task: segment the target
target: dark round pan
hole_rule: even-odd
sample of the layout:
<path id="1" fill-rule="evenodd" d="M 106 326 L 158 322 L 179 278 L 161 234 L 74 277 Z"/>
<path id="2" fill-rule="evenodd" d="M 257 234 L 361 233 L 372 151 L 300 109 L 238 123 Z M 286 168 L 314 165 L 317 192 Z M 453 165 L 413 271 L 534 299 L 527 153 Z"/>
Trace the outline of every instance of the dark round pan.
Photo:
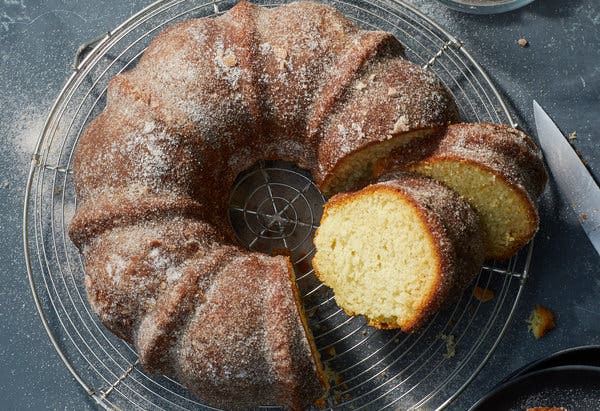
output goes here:
<path id="1" fill-rule="evenodd" d="M 529 408 L 540 407 L 562 407 L 569 411 L 579 410 L 588 411 L 600 410 L 600 367 L 576 365 L 570 365 L 542 369 L 525 374 L 503 384 L 496 388 L 481 399 L 472 407 L 470 411 L 504 411 L 513 410 L 524 411 Z"/>
<path id="2" fill-rule="evenodd" d="M 534 361 L 516 370 L 500 382 L 498 386 L 503 384 L 515 378 L 529 373 L 547 368 L 572 365 L 578 365 L 600 367 L 600 345 L 590 345 L 586 346 L 574 347 L 556 352 L 550 355 Z"/>

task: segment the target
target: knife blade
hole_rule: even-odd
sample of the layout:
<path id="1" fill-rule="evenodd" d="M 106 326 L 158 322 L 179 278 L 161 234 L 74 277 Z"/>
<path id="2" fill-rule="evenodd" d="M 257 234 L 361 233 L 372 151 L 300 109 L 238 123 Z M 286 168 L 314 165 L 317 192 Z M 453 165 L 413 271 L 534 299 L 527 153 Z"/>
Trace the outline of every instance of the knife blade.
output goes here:
<path id="1" fill-rule="evenodd" d="M 538 139 L 551 173 L 561 193 L 566 199 L 574 211 L 585 232 L 598 253 L 600 255 L 600 189 L 571 145 L 552 120 L 534 99 L 533 104 L 535 121 L 537 130 Z"/>

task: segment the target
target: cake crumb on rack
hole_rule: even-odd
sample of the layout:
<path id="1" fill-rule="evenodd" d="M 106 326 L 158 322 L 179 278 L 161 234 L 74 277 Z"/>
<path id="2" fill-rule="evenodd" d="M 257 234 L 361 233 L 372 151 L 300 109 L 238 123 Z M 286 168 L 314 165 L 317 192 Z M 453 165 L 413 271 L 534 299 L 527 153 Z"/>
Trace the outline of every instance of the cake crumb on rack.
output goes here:
<path id="1" fill-rule="evenodd" d="M 529 319 L 527 320 L 528 324 L 528 330 L 532 332 L 536 339 L 543 337 L 549 330 L 555 328 L 554 315 L 551 311 L 544 307 L 538 304 L 537 303 L 535 309 L 531 313 Z"/>
<path id="2" fill-rule="evenodd" d="M 581 216 L 582 219 L 585 220 L 589 217 L 588 216 L 587 213 L 582 213 Z"/>
<path id="3" fill-rule="evenodd" d="M 524 48 L 529 46 L 529 41 L 524 38 L 519 38 L 517 42 L 520 46 Z"/>
<path id="4" fill-rule="evenodd" d="M 494 294 L 493 290 L 486 288 L 484 288 L 477 286 L 473 289 L 473 296 L 478 300 L 481 302 L 487 302 L 493 299 L 494 298 Z"/>
<path id="5" fill-rule="evenodd" d="M 568 140 L 571 141 L 577 138 L 577 133 L 578 132 L 575 131 L 571 132 L 568 136 Z"/>
<path id="6" fill-rule="evenodd" d="M 440 338 L 445 341 L 446 347 L 446 353 L 443 354 L 444 358 L 448 359 L 453 358 L 456 354 L 456 343 L 455 338 L 453 334 L 445 335 L 447 334 L 440 334 L 439 338 Z"/>

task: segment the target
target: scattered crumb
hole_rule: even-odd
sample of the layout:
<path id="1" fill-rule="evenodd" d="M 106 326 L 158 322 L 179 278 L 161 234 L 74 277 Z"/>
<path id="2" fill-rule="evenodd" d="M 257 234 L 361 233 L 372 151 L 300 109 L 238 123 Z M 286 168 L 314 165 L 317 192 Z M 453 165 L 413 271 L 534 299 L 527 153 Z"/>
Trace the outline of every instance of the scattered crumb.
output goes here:
<path id="1" fill-rule="evenodd" d="M 575 131 L 571 132 L 568 136 L 568 140 L 571 141 L 577 138 L 577 133 L 578 132 Z"/>
<path id="2" fill-rule="evenodd" d="M 367 334 L 367 330 L 363 329 L 362 331 L 361 329 L 361 333 L 363 336 Z"/>
<path id="3" fill-rule="evenodd" d="M 334 372 L 331 376 L 330 379 L 330 383 L 332 386 L 336 386 L 340 385 L 343 381 L 343 380 L 340 374 Z"/>
<path id="4" fill-rule="evenodd" d="M 586 213 L 582 213 L 581 216 L 582 219 L 585 220 L 587 219 L 588 215 Z"/>
<path id="5" fill-rule="evenodd" d="M 454 335 L 450 334 L 451 335 L 440 334 L 439 338 L 440 338 L 445 341 L 446 345 L 446 352 L 443 356 L 445 357 L 443 358 L 449 359 L 454 357 L 456 353 L 456 344 Z"/>
<path id="6" fill-rule="evenodd" d="M 327 348 L 326 352 L 328 356 L 332 357 L 336 355 L 336 351 L 334 346 L 329 346 L 331 347 Z"/>
<path id="7" fill-rule="evenodd" d="M 237 65 L 238 63 L 238 62 L 235 56 L 232 56 L 228 55 L 223 57 L 223 62 L 229 67 L 233 67 Z"/>
<path id="8" fill-rule="evenodd" d="M 337 404 L 338 403 L 342 402 L 343 397 L 347 399 L 346 395 L 342 396 L 342 393 L 348 389 L 348 385 L 343 381 L 343 377 L 338 373 L 333 370 L 325 363 L 324 372 L 329 381 L 330 385 L 332 389 L 330 392 L 334 398 Z M 325 404 L 324 404 L 319 408 L 325 408 Z M 338 389 L 334 389 L 333 387 L 338 387 Z"/>
<path id="9" fill-rule="evenodd" d="M 494 294 L 493 290 L 476 286 L 473 290 L 473 296 L 478 300 L 481 302 L 487 302 L 493 299 L 494 298 Z"/>
<path id="10" fill-rule="evenodd" d="M 343 380 L 341 375 L 335 371 L 330 368 L 328 364 L 325 364 L 324 368 L 324 372 L 333 387 L 334 386 L 340 384 Z"/>
<path id="11" fill-rule="evenodd" d="M 288 56 L 288 54 L 287 50 L 280 48 L 276 47 L 275 49 L 274 47 L 274 53 L 277 58 L 278 58 L 279 64 L 279 69 L 282 70 L 286 68 L 287 62 L 286 60 Z"/>
<path id="12" fill-rule="evenodd" d="M 336 402 L 339 403 L 341 402 L 343 398 L 349 399 L 348 398 L 346 393 L 343 397 L 342 393 L 349 390 L 348 385 L 344 381 L 342 375 L 333 370 L 326 363 L 324 367 L 324 372 L 329 382 L 332 389 L 330 393 L 332 394 Z M 323 406 L 320 408 L 325 408 L 323 403 Z"/>
<path id="13" fill-rule="evenodd" d="M 543 337 L 549 330 L 555 328 L 554 315 L 551 311 L 544 307 L 538 304 L 537 303 L 535 309 L 531 313 L 529 319 L 527 320 L 528 324 L 528 329 L 532 332 L 536 339 Z"/>
<path id="14" fill-rule="evenodd" d="M 286 59 L 288 55 L 288 53 L 286 49 L 275 47 L 274 49 L 274 53 L 278 58 L 282 59 Z"/>
<path id="15" fill-rule="evenodd" d="M 477 305 L 475 304 L 468 304 L 466 308 L 470 316 L 474 315 L 477 309 Z M 454 326 L 456 325 L 456 322 L 453 322 L 451 325 L 449 321 L 449 325 Z"/>
<path id="16" fill-rule="evenodd" d="M 525 411 L 568 411 L 568 410 L 562 407 L 535 407 L 533 408 L 527 408 L 527 410 Z"/>
<path id="17" fill-rule="evenodd" d="M 397 88 L 391 87 L 388 89 L 387 95 L 390 97 L 399 97 L 399 92 Z"/>
<path id="18" fill-rule="evenodd" d="M 315 401 L 314 405 L 320 409 L 326 408 L 326 400 L 325 398 L 321 398 L 316 401 Z"/>
<path id="19" fill-rule="evenodd" d="M 520 38 L 517 42 L 520 46 L 526 48 L 524 47 L 528 47 L 529 43 L 528 42 L 525 38 Z"/>

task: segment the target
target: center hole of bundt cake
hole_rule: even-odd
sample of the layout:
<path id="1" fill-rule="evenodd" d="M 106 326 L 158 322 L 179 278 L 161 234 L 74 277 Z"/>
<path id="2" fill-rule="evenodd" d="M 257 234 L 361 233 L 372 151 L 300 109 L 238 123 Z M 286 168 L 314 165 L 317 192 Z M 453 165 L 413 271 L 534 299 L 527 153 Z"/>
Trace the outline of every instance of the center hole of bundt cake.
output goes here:
<path id="1" fill-rule="evenodd" d="M 294 231 L 298 222 L 296 211 L 291 203 L 287 199 L 280 197 L 266 197 L 258 207 L 257 214 L 258 220 L 262 226 L 261 231 L 269 232 L 275 235 L 287 236 Z"/>
<path id="2" fill-rule="evenodd" d="M 325 199 L 314 183 L 308 171 L 303 170 L 288 162 L 278 161 L 262 161 L 241 173 L 236 179 L 231 190 L 229 208 L 229 220 L 240 243 L 253 251 L 257 251 L 272 255 L 284 252 L 290 255 L 293 263 L 308 259 L 314 253 L 313 237 L 322 215 L 322 209 Z"/>

